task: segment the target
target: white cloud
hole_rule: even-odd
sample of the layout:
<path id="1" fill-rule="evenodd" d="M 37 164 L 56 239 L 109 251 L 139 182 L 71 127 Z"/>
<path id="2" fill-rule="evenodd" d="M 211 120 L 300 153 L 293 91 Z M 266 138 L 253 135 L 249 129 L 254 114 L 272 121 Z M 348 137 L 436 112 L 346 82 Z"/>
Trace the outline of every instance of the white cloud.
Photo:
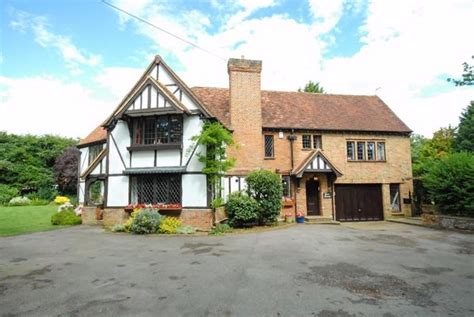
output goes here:
<path id="1" fill-rule="evenodd" d="M 98 84 L 100 89 L 104 88 L 108 90 L 111 94 L 111 98 L 115 99 L 117 104 L 132 88 L 144 72 L 144 69 L 127 67 L 109 67 L 104 69 L 94 78 L 94 82 Z"/>
<path id="2" fill-rule="evenodd" d="M 93 91 L 84 87 L 77 83 L 66 82 L 53 78 L 40 76 L 36 77 L 13 79 L 0 76 L 0 100 L 0 128 L 11 133 L 24 134 L 28 133 L 35 134 L 55 134 L 72 137 L 84 137 L 103 120 L 108 116 L 115 106 L 115 102 L 100 101 Z"/>
<path id="3" fill-rule="evenodd" d="M 33 32 L 36 42 L 43 47 L 48 48 L 54 48 L 58 50 L 73 75 L 76 75 L 82 72 L 80 66 L 97 66 L 100 62 L 100 56 L 98 55 L 86 52 L 73 44 L 70 37 L 55 33 L 50 30 L 47 18 L 40 16 L 36 16 L 26 12 L 18 10 L 13 10 L 14 19 L 10 23 L 11 27 L 24 33 L 30 30 Z"/>
<path id="4" fill-rule="evenodd" d="M 344 4 L 344 0 L 309 0 L 309 5 L 311 13 L 315 19 L 315 23 L 314 28 L 319 34 L 327 32 L 331 30 L 336 26 L 340 19 L 343 13 Z"/>

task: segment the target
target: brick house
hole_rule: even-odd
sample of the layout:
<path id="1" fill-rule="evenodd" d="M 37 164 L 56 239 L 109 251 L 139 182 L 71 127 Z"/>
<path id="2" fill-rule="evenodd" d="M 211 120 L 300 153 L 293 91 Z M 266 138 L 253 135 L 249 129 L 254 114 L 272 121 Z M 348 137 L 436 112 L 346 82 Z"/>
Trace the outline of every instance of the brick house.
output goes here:
<path id="1" fill-rule="evenodd" d="M 282 213 L 300 212 L 309 217 L 349 221 L 382 220 L 393 215 L 411 215 L 412 180 L 409 129 L 379 97 L 373 96 L 319 94 L 260 90 L 261 61 L 230 59 L 228 63 L 229 88 L 189 87 L 157 56 L 136 84 L 106 121 L 80 142 L 81 158 L 78 200 L 86 206 L 84 214 L 85 222 L 91 222 L 93 206 L 99 204 L 104 207 L 104 224 L 111 224 L 123 221 L 127 217 L 123 207 L 133 203 L 161 203 L 167 211 L 180 216 L 184 223 L 200 227 L 208 227 L 212 220 L 209 185 L 195 154 L 205 152 L 189 139 L 199 133 L 204 120 L 217 120 L 233 133 L 234 140 L 238 146 L 228 149 L 228 155 L 236 158 L 236 165 L 222 181 L 222 195 L 226 198 L 229 192 L 245 189 L 245 175 L 256 169 L 269 169 L 281 175 L 284 191 L 284 207 Z"/>

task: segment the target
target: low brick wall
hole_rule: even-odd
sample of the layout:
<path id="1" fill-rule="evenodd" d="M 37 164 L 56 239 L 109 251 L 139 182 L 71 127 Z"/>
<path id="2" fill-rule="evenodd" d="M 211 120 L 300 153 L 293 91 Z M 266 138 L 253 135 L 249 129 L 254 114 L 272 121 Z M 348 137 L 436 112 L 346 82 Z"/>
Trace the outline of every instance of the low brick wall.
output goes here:
<path id="1" fill-rule="evenodd" d="M 184 209 L 181 211 L 180 218 L 184 225 L 188 225 L 197 228 L 204 229 L 208 229 L 212 227 L 213 217 L 211 209 Z"/>
<path id="2" fill-rule="evenodd" d="M 474 218 L 459 217 L 444 215 L 437 215 L 433 214 L 423 213 L 422 216 L 422 221 L 424 225 L 435 226 L 444 229 L 449 229 L 462 230 L 474 232 Z"/>
<path id="3" fill-rule="evenodd" d="M 88 225 L 97 225 L 101 222 L 96 219 L 96 208 L 95 206 L 91 207 L 85 206 L 82 211 L 81 217 L 82 219 L 82 223 Z"/>
<path id="4" fill-rule="evenodd" d="M 126 222 L 126 221 L 129 217 L 129 213 L 125 212 L 123 208 L 105 208 L 103 212 L 103 225 L 107 227 L 112 227 L 117 224 L 122 224 Z"/>

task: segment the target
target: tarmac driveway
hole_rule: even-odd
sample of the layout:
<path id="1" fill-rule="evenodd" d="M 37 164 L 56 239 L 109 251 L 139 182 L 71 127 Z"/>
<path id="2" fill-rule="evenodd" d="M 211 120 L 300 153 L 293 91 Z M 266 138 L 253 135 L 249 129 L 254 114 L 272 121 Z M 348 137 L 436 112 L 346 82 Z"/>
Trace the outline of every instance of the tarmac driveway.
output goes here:
<path id="1" fill-rule="evenodd" d="M 169 316 L 430 316 L 474 316 L 474 235 L 435 230 L 401 224 L 379 222 L 344 225 L 302 225 L 266 232 L 218 237 L 186 237 L 140 236 L 106 233 L 99 228 L 85 226 L 0 239 L 0 315 L 7 316 L 19 315 L 68 316 L 84 315 Z"/>

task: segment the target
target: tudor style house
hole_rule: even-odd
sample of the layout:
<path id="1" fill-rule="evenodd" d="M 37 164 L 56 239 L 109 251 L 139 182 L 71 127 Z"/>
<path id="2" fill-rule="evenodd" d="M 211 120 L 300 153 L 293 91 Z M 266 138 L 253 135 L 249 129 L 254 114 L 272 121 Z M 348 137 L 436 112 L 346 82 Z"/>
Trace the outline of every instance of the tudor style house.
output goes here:
<path id="1" fill-rule="evenodd" d="M 412 176 L 410 150 L 410 130 L 379 97 L 369 96 L 321 94 L 261 90 L 261 61 L 231 58 L 228 63 L 229 88 L 188 87 L 158 55 L 139 80 L 110 116 L 78 145 L 81 153 L 78 200 L 85 205 L 83 219 L 85 223 L 95 222 L 94 213 L 96 208 L 103 208 L 104 225 L 123 222 L 128 216 L 124 209 L 130 203 L 160 204 L 162 211 L 180 216 L 184 223 L 199 227 L 209 227 L 213 221 L 210 206 L 211 190 L 196 153 L 205 153 L 206 149 L 196 145 L 190 138 L 200 133 L 204 120 L 217 120 L 232 132 L 236 147 L 228 148 L 228 155 L 236 158 L 236 165 L 222 181 L 220 194 L 225 198 L 228 194 L 245 188 L 245 176 L 255 169 L 269 169 L 281 175 L 284 192 L 282 214 L 301 212 L 308 217 L 348 221 L 362 221 L 379 220 L 396 215 L 411 216 Z"/>

